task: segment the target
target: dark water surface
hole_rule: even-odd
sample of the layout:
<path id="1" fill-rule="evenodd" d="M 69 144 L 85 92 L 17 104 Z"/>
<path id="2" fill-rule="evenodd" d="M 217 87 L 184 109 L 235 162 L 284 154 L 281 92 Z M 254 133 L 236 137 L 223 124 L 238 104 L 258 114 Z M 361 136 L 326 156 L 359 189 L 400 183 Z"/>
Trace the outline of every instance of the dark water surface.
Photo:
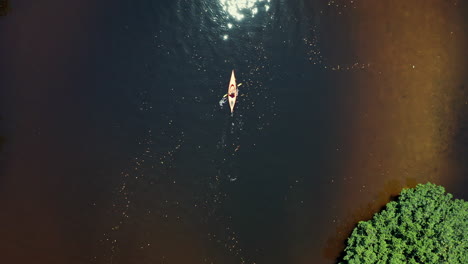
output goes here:
<path id="1" fill-rule="evenodd" d="M 344 240 L 358 220 L 366 220 L 402 188 L 429 181 L 442 184 L 457 197 L 466 199 L 467 129 L 467 36 L 466 25 L 467 3 L 456 1 L 349 1 L 214 0 L 210 1 L 67 1 L 47 0 L 40 3 L 20 1 L 11 4 L 9 15 L 0 19 L 0 70 L 2 141 L 0 193 L 4 206 L 0 220 L 0 263 L 181 263 L 334 263 L 344 246 Z M 219 105 L 226 91 L 232 68 L 236 73 L 240 94 L 232 117 L 228 105 Z"/>

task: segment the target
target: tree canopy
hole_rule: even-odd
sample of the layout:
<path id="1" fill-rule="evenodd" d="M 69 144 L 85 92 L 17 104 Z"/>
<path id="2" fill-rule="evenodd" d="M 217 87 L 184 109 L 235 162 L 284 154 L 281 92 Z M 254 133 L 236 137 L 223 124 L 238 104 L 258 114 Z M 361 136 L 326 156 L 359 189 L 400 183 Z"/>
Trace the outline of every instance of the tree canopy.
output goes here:
<path id="1" fill-rule="evenodd" d="M 430 183 L 417 185 L 415 188 L 403 189 L 396 201 L 389 202 L 384 210 L 374 215 L 370 221 L 360 221 L 348 239 L 344 257 L 342 263 L 358 264 L 367 263 L 388 263 L 392 264 L 407 263 L 448 263 L 452 264 L 459 263 L 464 264 L 468 263 L 468 202 L 457 199 L 453 200 L 451 194 L 446 193 L 443 187 Z"/>

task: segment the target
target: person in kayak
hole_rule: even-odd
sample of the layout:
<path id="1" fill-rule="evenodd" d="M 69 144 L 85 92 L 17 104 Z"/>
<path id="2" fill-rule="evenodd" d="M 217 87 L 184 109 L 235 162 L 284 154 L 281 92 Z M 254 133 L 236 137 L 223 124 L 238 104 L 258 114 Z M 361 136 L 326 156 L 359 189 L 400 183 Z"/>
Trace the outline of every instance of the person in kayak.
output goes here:
<path id="1" fill-rule="evenodd" d="M 230 93 L 232 94 L 226 94 L 222 97 L 224 98 L 228 96 L 232 98 L 236 97 L 235 96 L 235 93 Z"/>
<path id="2" fill-rule="evenodd" d="M 230 94 L 229 93 L 229 97 L 234 98 L 235 97 L 235 93 L 234 92 Z M 234 84 L 231 84 L 230 88 L 233 88 L 234 86 Z"/>
<path id="3" fill-rule="evenodd" d="M 230 94 L 226 94 L 222 97 L 227 97 L 228 96 L 232 98 L 234 98 L 236 96 L 234 92 Z M 238 87 L 242 85 L 242 83 L 241 83 L 237 85 Z M 231 88 L 232 87 L 235 85 L 231 84 Z"/>

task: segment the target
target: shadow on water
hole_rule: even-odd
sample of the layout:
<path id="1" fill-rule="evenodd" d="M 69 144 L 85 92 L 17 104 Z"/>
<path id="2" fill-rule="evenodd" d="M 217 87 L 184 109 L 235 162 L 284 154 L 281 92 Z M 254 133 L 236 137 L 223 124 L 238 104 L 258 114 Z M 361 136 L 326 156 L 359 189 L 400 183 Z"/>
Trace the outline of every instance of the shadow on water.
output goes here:
<path id="1" fill-rule="evenodd" d="M 454 140 L 452 148 L 454 149 L 454 153 L 455 157 L 459 162 L 463 166 L 462 171 L 468 171 L 468 115 L 465 113 L 468 113 L 468 101 L 463 102 L 463 100 L 457 100 L 458 104 L 457 107 L 459 110 L 456 117 L 457 122 L 457 126 L 455 130 Z M 457 196 L 463 199 L 468 199 L 468 194 L 463 186 L 468 186 L 468 181 L 467 177 L 463 177 L 460 181 L 465 181 L 458 185 L 461 189 L 456 189 L 452 192 L 457 198 Z M 465 84 L 460 85 L 458 90 L 459 94 L 458 98 L 468 98 L 468 90 Z"/>

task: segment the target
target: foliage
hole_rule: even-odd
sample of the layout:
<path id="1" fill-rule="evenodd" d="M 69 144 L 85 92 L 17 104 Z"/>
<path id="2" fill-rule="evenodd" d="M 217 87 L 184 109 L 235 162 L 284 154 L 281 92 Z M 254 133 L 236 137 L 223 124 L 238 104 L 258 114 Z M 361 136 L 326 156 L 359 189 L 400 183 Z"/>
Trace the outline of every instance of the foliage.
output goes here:
<path id="1" fill-rule="evenodd" d="M 459 263 L 468 264 L 468 202 L 461 200 L 452 200 L 452 194 L 445 194 L 445 188 L 430 183 L 417 185 L 416 188 L 403 189 L 396 201 L 388 203 L 383 211 L 374 215 L 373 219 L 366 221 L 361 221 L 348 239 L 343 263 L 357 264 L 366 263 L 388 263 L 392 264 L 407 263 L 448 263 L 452 264 Z"/>

